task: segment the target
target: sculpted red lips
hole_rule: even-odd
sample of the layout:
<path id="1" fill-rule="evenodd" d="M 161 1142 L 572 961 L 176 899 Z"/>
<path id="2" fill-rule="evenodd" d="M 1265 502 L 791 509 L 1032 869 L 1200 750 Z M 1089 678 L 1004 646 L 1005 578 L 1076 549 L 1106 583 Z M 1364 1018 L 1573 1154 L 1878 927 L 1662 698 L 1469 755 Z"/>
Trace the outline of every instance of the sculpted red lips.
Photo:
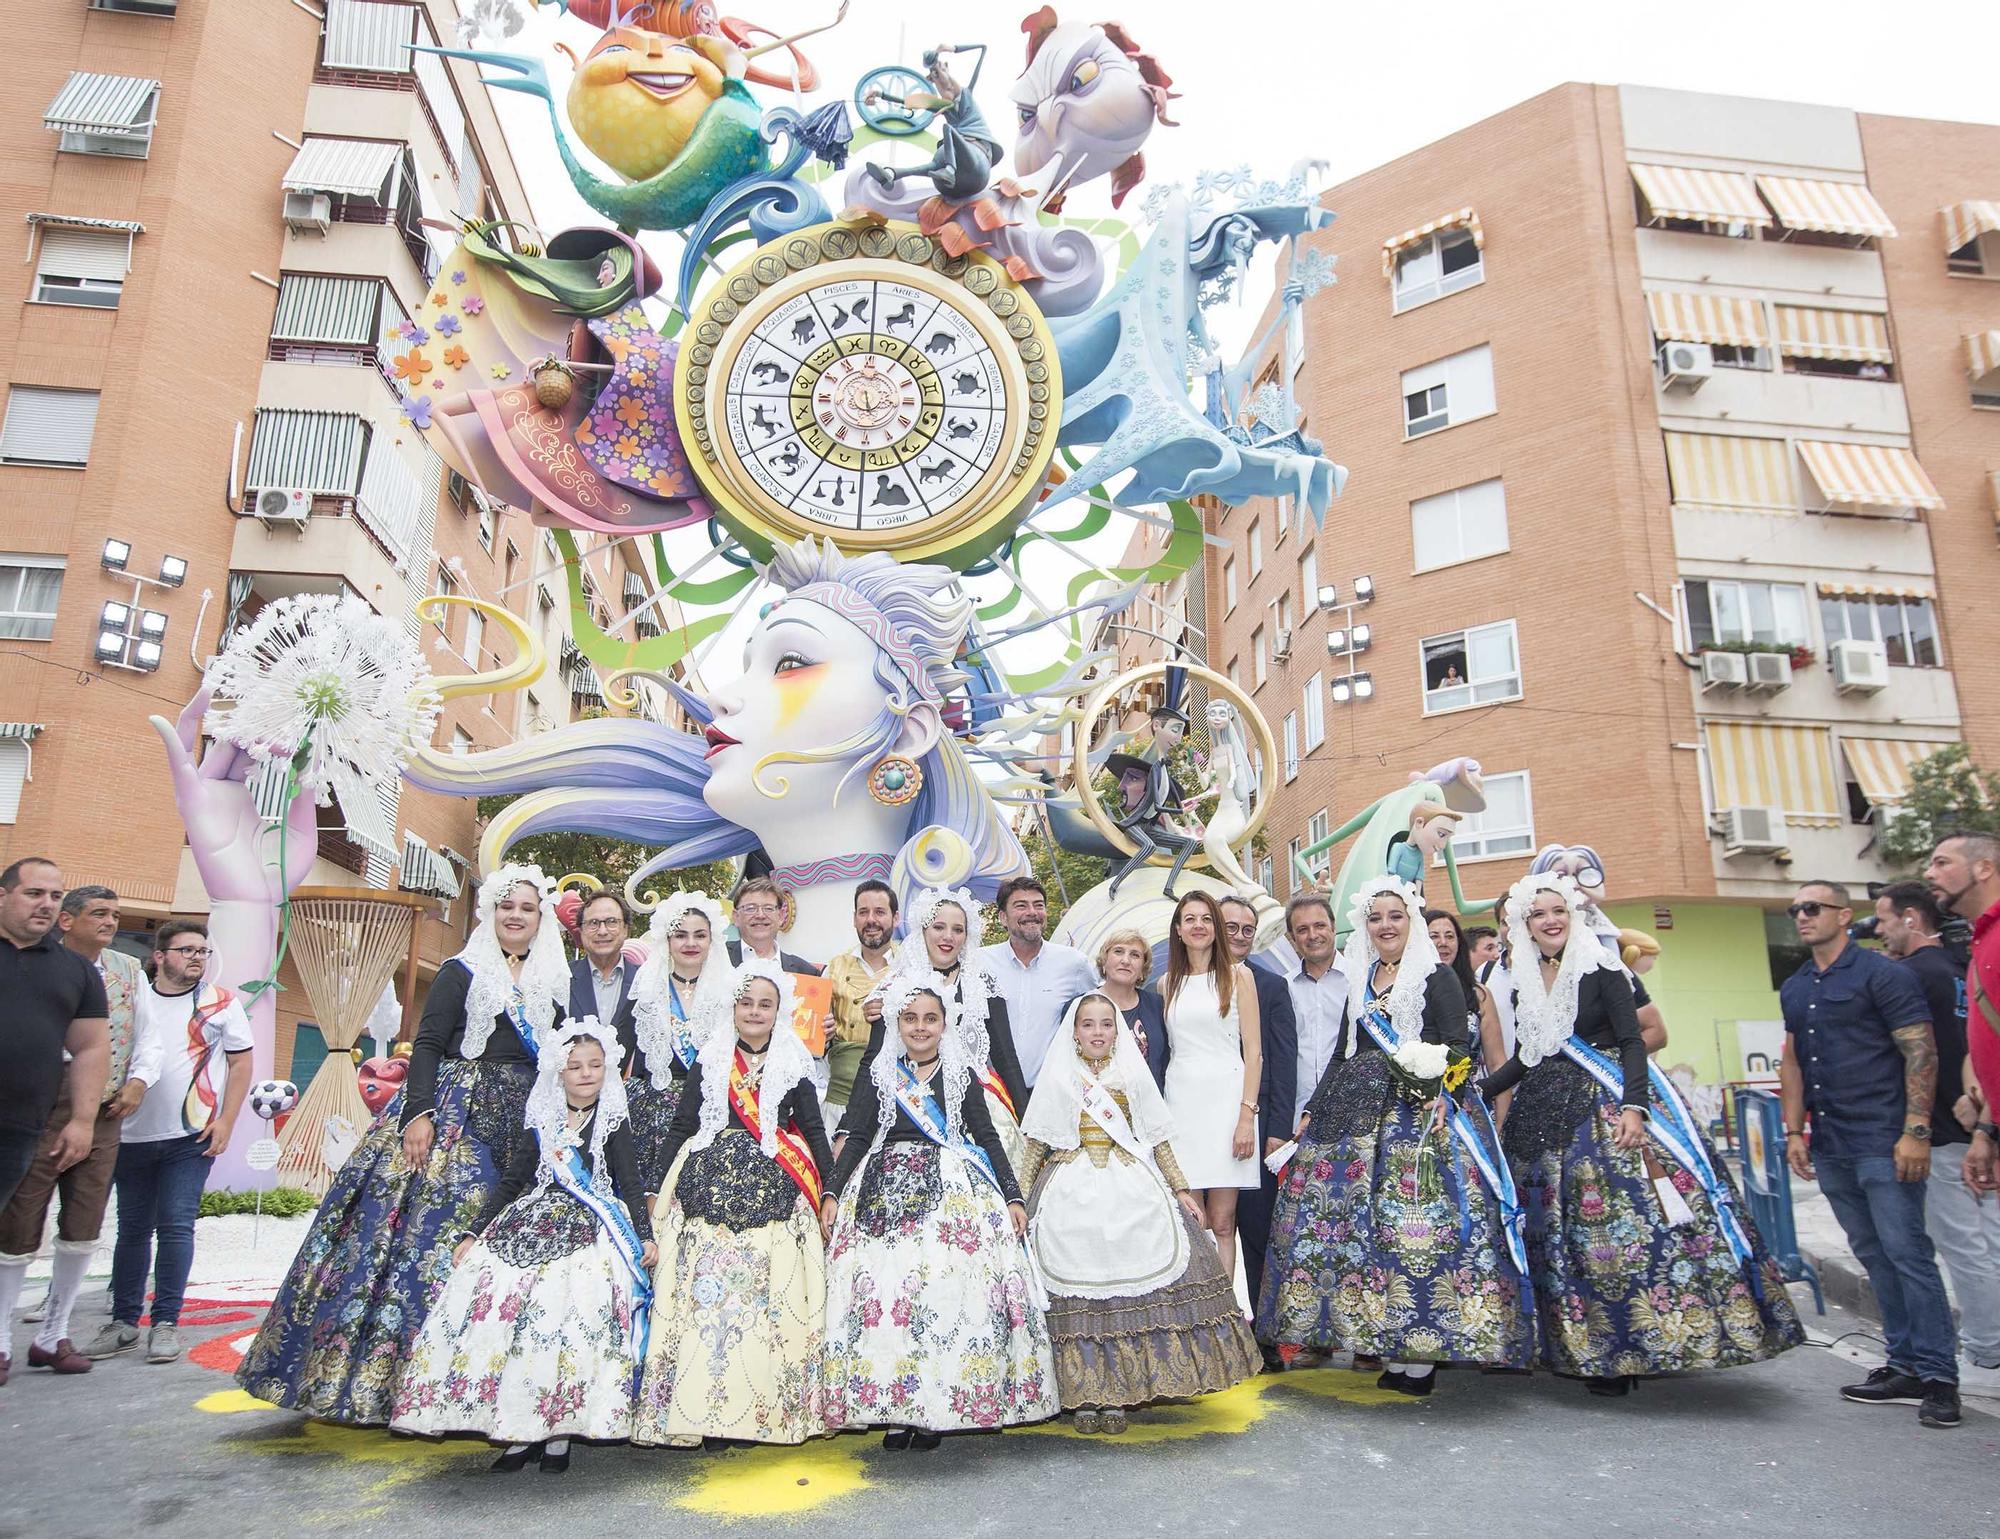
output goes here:
<path id="1" fill-rule="evenodd" d="M 703 735 L 709 746 L 704 756 L 705 760 L 710 759 L 727 747 L 738 745 L 738 741 L 710 723 L 705 727 Z"/>

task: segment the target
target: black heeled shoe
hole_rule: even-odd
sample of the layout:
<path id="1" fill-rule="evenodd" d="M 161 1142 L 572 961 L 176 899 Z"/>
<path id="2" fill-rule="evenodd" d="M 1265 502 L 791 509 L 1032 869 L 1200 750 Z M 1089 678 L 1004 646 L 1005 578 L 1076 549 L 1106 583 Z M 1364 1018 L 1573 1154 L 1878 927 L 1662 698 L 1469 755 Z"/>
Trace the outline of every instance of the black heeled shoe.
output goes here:
<path id="1" fill-rule="evenodd" d="M 1404 1373 L 1393 1370 L 1384 1370 L 1376 1381 L 1376 1388 L 1404 1393 L 1409 1393 L 1409 1381 Z"/>
<path id="2" fill-rule="evenodd" d="M 545 1474 L 557 1475 L 565 1473 L 569 1467 L 571 1455 L 568 1449 L 558 1454 L 552 1454 L 544 1449 L 540 1461 L 541 1472 Z"/>
<path id="3" fill-rule="evenodd" d="M 913 1429 L 901 1428 L 886 1432 L 882 1439 L 882 1446 L 887 1449 L 896 1450 L 906 1450 L 911 1446 Z"/>
<path id="4" fill-rule="evenodd" d="M 909 1446 L 912 1451 L 934 1451 L 941 1445 L 941 1433 L 934 1431 L 925 1431 L 912 1429 Z"/>
<path id="5" fill-rule="evenodd" d="M 538 1454 L 538 1445 L 526 1445 L 518 1451 L 509 1450 L 502 1452 L 489 1467 L 489 1471 L 495 1473 L 517 1473 Z"/>
<path id="6" fill-rule="evenodd" d="M 1621 1397 L 1629 1395 L 1636 1383 L 1636 1375 L 1592 1377 L 1586 1380 L 1586 1388 L 1590 1394 L 1602 1397 Z"/>

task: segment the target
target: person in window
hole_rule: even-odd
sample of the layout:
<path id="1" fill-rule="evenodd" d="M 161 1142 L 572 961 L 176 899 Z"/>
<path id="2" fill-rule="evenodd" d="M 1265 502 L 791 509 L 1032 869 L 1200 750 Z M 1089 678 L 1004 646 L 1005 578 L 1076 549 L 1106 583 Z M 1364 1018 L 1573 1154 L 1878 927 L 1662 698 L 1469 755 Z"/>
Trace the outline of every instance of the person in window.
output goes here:
<path id="1" fill-rule="evenodd" d="M 1442 676 L 1437 683 L 1436 688 L 1448 688 L 1462 685 L 1465 682 L 1456 664 L 1448 663 Z"/>

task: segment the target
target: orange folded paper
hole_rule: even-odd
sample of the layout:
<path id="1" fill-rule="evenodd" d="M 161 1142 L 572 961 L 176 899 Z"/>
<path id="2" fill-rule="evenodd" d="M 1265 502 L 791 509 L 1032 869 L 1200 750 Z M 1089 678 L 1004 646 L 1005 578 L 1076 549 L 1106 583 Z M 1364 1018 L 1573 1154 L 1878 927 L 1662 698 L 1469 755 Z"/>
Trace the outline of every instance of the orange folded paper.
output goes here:
<path id="1" fill-rule="evenodd" d="M 831 1010 L 832 994 L 832 981 L 829 977 L 791 974 L 795 995 L 794 1029 L 815 1057 L 824 1057 L 827 1046 L 827 1019 Z"/>

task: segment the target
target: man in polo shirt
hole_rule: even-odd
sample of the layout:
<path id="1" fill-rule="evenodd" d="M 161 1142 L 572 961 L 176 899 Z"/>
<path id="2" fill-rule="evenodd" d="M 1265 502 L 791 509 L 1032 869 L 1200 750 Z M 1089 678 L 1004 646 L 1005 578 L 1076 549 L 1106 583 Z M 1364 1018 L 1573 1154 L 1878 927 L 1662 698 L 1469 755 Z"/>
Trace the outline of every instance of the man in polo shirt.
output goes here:
<path id="1" fill-rule="evenodd" d="M 1811 882 L 1802 887 L 1788 910 L 1812 956 L 1780 988 L 1787 1037 L 1780 1072 L 1788 1162 L 1796 1177 L 1818 1181 L 1880 1303 L 1889 1359 L 1862 1383 L 1843 1387 L 1842 1397 L 1863 1404 L 1918 1404 L 1920 1425 L 1949 1428 L 1960 1424 L 1956 1330 L 1924 1217 L 1937 1056 L 1926 1000 L 1911 971 L 1852 942 L 1847 932 L 1854 914 L 1847 890 L 1836 882 Z"/>
<path id="2" fill-rule="evenodd" d="M 1039 881 L 1030 875 L 1004 881 L 997 894 L 997 905 L 1008 940 L 978 949 L 975 955 L 984 962 L 1007 1006 L 1009 1028 L 1025 1082 L 1033 1087 L 1068 1002 L 1097 984 L 1096 970 L 1079 950 L 1044 940 L 1047 917 L 1046 893 Z"/>
<path id="3" fill-rule="evenodd" d="M 96 1115 L 109 1065 L 108 1007 L 103 983 L 89 963 L 57 942 L 54 927 L 64 890 L 59 869 L 46 858 L 27 857 L 0 870 L 0 997 L 7 1004 L 7 1029 L 0 1032 L 0 1208 L 10 1202 L 32 1166 L 65 1081 L 65 1052 L 71 1117 L 50 1144 L 49 1155 L 59 1172 L 82 1161 L 92 1152 Z M 0 1319 L 11 1320 L 26 1269 L 0 1270 Z M 0 1340 L 0 1384 L 4 1384 L 11 1368 L 11 1340 Z"/>

